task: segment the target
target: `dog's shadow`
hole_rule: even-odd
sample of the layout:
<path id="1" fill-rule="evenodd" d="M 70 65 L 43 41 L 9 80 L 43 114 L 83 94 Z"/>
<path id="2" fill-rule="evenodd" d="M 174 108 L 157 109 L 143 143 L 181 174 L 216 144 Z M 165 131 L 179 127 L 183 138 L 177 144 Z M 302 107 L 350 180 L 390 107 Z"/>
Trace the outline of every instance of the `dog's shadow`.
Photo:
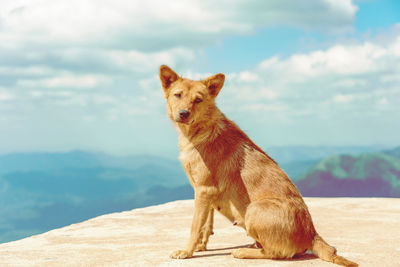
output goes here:
<path id="1" fill-rule="evenodd" d="M 273 260 L 284 261 L 301 261 L 310 260 L 318 258 L 318 257 L 311 253 L 305 252 L 307 253 L 299 254 L 301 255 L 296 255 L 292 258 L 288 259 L 275 259 Z M 230 250 L 241 248 L 247 248 L 251 246 L 253 244 L 248 244 L 246 245 L 236 246 L 232 247 L 218 248 L 208 249 L 204 252 L 215 252 L 219 251 Z M 196 255 L 192 256 L 192 258 L 212 257 L 217 256 L 227 256 L 232 254 L 231 250 L 231 252 L 215 253 Z M 197 253 L 201 253 L 203 252 L 199 252 Z"/>

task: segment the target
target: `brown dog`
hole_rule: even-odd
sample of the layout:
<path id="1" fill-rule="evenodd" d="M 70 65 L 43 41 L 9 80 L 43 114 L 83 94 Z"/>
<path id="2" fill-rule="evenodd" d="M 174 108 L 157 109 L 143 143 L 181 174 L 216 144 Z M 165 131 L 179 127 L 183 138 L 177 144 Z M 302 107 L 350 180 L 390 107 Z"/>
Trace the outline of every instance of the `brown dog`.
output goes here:
<path id="1" fill-rule="evenodd" d="M 189 243 L 186 249 L 174 251 L 170 257 L 181 259 L 191 257 L 194 251 L 204 250 L 213 227 L 213 209 L 217 210 L 235 224 L 244 228 L 261 248 L 239 248 L 232 253 L 235 258 L 255 258 L 278 259 L 290 258 L 309 250 L 323 260 L 346 266 L 358 266 L 358 265 L 336 254 L 336 250 L 325 242 L 316 232 L 308 209 L 297 189 L 282 169 L 243 132 L 216 107 L 215 99 L 223 85 L 226 77 L 222 74 L 217 74 L 202 81 L 195 81 L 180 77 L 167 66 L 161 65 L 159 74 L 167 102 L 167 112 L 179 135 L 180 159 L 195 192 L 195 207 Z"/>

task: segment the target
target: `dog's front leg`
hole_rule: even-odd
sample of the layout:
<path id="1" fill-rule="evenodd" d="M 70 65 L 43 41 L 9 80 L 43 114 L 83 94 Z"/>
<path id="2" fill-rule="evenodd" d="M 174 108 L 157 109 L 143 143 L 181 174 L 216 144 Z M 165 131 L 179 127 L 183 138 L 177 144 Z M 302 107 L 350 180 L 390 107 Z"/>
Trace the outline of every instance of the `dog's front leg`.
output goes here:
<path id="1" fill-rule="evenodd" d="M 208 219 L 211 208 L 212 209 L 211 205 L 212 201 L 215 197 L 217 192 L 217 188 L 210 186 L 200 186 L 195 189 L 195 203 L 193 220 L 192 222 L 190 239 L 186 249 L 184 250 L 177 250 L 171 254 L 171 258 L 182 259 L 187 258 L 192 256 L 196 248 L 197 244 L 201 243 L 202 236 L 202 232 Z"/>
<path id="2" fill-rule="evenodd" d="M 201 232 L 201 236 L 200 241 L 197 245 L 195 251 L 205 251 L 206 249 L 209 237 L 209 236 L 213 234 L 213 230 L 214 212 L 214 208 L 210 208 L 206 223 L 205 224 Z"/>

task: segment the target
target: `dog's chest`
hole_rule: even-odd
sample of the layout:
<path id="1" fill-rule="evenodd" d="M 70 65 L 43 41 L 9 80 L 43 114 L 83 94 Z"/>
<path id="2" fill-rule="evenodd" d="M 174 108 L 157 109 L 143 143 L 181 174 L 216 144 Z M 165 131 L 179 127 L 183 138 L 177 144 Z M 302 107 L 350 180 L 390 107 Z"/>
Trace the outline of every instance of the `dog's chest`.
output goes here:
<path id="1" fill-rule="evenodd" d="M 201 156 L 200 152 L 193 147 L 189 146 L 185 146 L 181 151 L 179 158 L 183 164 L 189 180 L 194 187 L 204 185 L 208 186 L 213 185 L 216 187 L 219 193 L 217 197 L 212 202 L 213 207 L 231 221 L 233 224 L 244 228 L 244 217 L 246 206 L 246 201 L 232 201 L 232 198 L 237 197 L 234 191 L 237 186 L 232 186 L 232 182 L 229 177 L 229 171 L 224 172 L 220 169 L 230 169 L 228 168 L 219 168 L 219 172 L 217 171 L 212 172 L 213 168 L 210 168 L 210 163 L 206 163 Z"/>
<path id="2" fill-rule="evenodd" d="M 209 178 L 210 180 L 210 173 L 209 169 L 206 165 L 199 153 L 194 147 L 187 147 L 181 150 L 179 158 L 181 161 L 184 167 L 188 177 L 191 182 L 193 186 L 204 184 L 207 184 Z"/>

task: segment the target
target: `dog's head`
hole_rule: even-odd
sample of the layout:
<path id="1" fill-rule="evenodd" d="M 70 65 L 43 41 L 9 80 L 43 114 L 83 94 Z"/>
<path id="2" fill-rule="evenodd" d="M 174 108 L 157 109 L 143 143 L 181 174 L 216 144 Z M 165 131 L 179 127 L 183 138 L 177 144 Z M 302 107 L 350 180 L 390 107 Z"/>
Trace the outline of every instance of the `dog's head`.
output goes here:
<path id="1" fill-rule="evenodd" d="M 175 72 L 166 65 L 161 65 L 159 74 L 162 86 L 167 102 L 167 111 L 170 119 L 178 123 L 189 124 L 203 120 L 205 120 L 210 117 L 214 107 L 215 107 L 215 99 L 223 85 L 225 78 L 224 74 L 216 74 L 204 80 L 199 81 L 195 81 L 188 79 L 179 77 Z"/>

